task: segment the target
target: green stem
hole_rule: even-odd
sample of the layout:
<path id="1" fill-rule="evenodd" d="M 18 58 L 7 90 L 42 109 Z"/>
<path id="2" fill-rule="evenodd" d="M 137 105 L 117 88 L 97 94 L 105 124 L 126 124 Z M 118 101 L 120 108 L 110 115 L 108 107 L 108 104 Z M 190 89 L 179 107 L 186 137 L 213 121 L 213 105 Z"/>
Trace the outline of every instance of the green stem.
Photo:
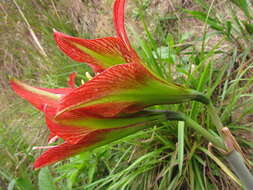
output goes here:
<path id="1" fill-rule="evenodd" d="M 196 131 L 200 134 L 210 142 L 217 147 L 223 149 L 225 148 L 225 146 L 221 139 L 218 137 L 213 136 L 210 132 L 201 126 L 196 122 L 186 115 L 182 113 L 179 113 L 181 117 L 182 120 L 186 122 L 187 125 Z"/>
<path id="2" fill-rule="evenodd" d="M 240 153 L 234 150 L 229 154 L 226 156 L 225 157 L 227 161 L 228 161 L 230 166 L 235 173 L 240 179 L 240 180 L 244 186 L 246 190 L 252 190 L 253 186 L 253 177 L 249 170 L 248 169 L 245 165 L 244 161 Z"/>
<path id="3" fill-rule="evenodd" d="M 220 136 L 222 136 L 222 130 L 224 127 L 220 120 L 220 119 L 215 108 L 211 102 L 209 102 L 208 106 L 207 104 L 207 109 L 209 114 L 211 117 L 211 119 L 217 129 L 218 133 L 219 131 Z"/>
<path id="4" fill-rule="evenodd" d="M 229 163 L 230 167 L 239 178 L 243 185 L 247 190 L 249 190 L 253 188 L 253 177 L 249 170 L 246 166 L 241 154 L 234 149 L 233 151 L 226 156 L 225 157 Z M 224 127 L 219 117 L 215 108 L 211 102 L 209 102 L 209 103 L 207 106 L 208 111 L 210 116 L 211 116 L 212 121 L 216 127 L 221 137 L 223 137 L 222 129 L 224 128 Z M 228 148 L 226 147 L 224 150 L 225 150 Z"/>

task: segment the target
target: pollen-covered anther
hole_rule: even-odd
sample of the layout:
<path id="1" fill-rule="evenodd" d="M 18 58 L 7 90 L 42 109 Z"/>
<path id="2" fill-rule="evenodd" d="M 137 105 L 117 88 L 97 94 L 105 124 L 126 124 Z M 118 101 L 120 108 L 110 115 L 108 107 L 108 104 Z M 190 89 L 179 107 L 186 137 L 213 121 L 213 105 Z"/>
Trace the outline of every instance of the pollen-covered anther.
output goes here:
<path id="1" fill-rule="evenodd" d="M 85 74 L 87 79 L 90 80 L 93 78 L 89 72 L 86 72 Z"/>

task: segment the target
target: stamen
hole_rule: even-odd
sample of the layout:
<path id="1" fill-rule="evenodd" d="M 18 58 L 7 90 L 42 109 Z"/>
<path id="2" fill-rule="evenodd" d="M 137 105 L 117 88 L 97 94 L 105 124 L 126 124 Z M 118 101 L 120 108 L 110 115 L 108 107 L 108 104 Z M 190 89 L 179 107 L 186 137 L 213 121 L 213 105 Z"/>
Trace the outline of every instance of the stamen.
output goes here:
<path id="1" fill-rule="evenodd" d="M 89 72 L 86 72 L 85 74 L 88 80 L 91 80 L 93 78 Z"/>
<path id="2" fill-rule="evenodd" d="M 55 136 L 51 138 L 48 142 L 48 144 L 51 144 L 57 141 L 59 137 L 57 136 Z"/>
<path id="3" fill-rule="evenodd" d="M 60 138 L 58 136 L 54 136 L 54 137 L 49 140 L 51 141 L 48 141 L 48 144 L 51 144 L 58 140 Z"/>
<path id="4" fill-rule="evenodd" d="M 57 146 L 35 146 L 31 149 L 34 150 L 39 150 L 44 149 L 48 149 L 56 147 Z"/>

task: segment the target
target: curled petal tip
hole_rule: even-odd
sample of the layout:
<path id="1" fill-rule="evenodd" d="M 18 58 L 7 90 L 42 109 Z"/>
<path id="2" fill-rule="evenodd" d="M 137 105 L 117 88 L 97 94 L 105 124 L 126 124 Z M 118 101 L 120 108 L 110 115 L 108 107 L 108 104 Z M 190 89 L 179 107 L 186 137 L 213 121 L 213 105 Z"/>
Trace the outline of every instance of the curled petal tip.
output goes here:
<path id="1" fill-rule="evenodd" d="M 52 108 L 56 106 L 58 104 L 58 100 L 62 97 L 60 96 L 62 95 L 54 93 L 57 91 L 58 93 L 58 90 L 56 89 L 50 89 L 34 87 L 24 83 L 14 78 L 13 77 L 10 81 L 10 85 L 14 92 L 18 95 L 32 104 L 33 106 L 42 111 L 44 111 L 46 105 L 52 107 Z M 70 90 L 66 90 L 64 91 L 68 91 Z M 64 90 L 59 90 L 62 91 Z"/>
<path id="2" fill-rule="evenodd" d="M 132 49 L 128 38 L 126 34 L 125 25 L 125 17 L 124 19 L 125 10 L 124 12 L 125 6 L 125 0 L 116 0 L 114 6 L 114 23 L 117 35 L 125 44 L 127 46 L 128 50 L 130 50 Z"/>

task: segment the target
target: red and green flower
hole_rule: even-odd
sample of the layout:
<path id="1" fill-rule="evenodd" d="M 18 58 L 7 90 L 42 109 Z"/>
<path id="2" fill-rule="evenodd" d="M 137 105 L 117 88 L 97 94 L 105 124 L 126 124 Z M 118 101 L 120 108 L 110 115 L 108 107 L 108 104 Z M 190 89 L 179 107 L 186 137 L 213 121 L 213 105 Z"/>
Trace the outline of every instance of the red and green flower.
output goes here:
<path id="1" fill-rule="evenodd" d="M 94 148 L 111 142 L 149 126 L 152 126 L 153 122 L 162 121 L 166 120 L 170 117 L 167 112 L 143 112 L 142 110 L 147 107 L 160 104 L 172 104 L 181 103 L 192 100 L 204 101 L 206 99 L 198 92 L 184 87 L 178 84 L 166 81 L 157 76 L 150 70 L 146 66 L 131 46 L 127 37 L 124 24 L 124 12 L 125 0 L 116 0 L 114 7 L 114 22 L 117 36 L 91 40 L 82 39 L 70 36 L 54 31 L 55 40 L 60 49 L 71 58 L 76 61 L 86 63 L 92 67 L 95 73 L 95 77 L 79 87 L 76 88 L 74 83 L 75 73 L 70 76 L 69 88 L 50 89 L 33 87 L 23 83 L 13 78 L 10 83 L 15 92 L 45 114 L 46 123 L 50 131 L 49 143 L 58 138 L 64 139 L 64 143 L 60 145 L 45 147 L 49 149 L 43 153 L 35 162 L 35 168 L 39 168 L 77 154 L 81 151 L 89 150 Z"/>
<path id="2" fill-rule="evenodd" d="M 35 161 L 34 168 L 40 168 L 66 158 L 77 154 L 82 151 L 86 151 L 109 143 L 126 136 L 145 128 L 153 126 L 156 122 L 168 120 L 172 115 L 171 113 L 163 112 L 158 112 L 144 111 L 133 114 L 125 114 L 119 117 L 108 118 L 95 116 L 91 114 L 76 110 L 67 112 L 61 115 L 61 119 L 56 119 L 55 116 L 58 105 L 61 98 L 74 89 L 72 88 L 49 89 L 33 87 L 23 83 L 13 78 L 10 83 L 15 92 L 23 98 L 29 101 L 31 104 L 44 113 L 47 126 L 50 131 L 49 139 L 48 140 L 50 144 L 59 138 L 63 139 L 65 143 L 54 146 L 50 146 L 34 147 L 34 149 L 48 149 Z"/>

